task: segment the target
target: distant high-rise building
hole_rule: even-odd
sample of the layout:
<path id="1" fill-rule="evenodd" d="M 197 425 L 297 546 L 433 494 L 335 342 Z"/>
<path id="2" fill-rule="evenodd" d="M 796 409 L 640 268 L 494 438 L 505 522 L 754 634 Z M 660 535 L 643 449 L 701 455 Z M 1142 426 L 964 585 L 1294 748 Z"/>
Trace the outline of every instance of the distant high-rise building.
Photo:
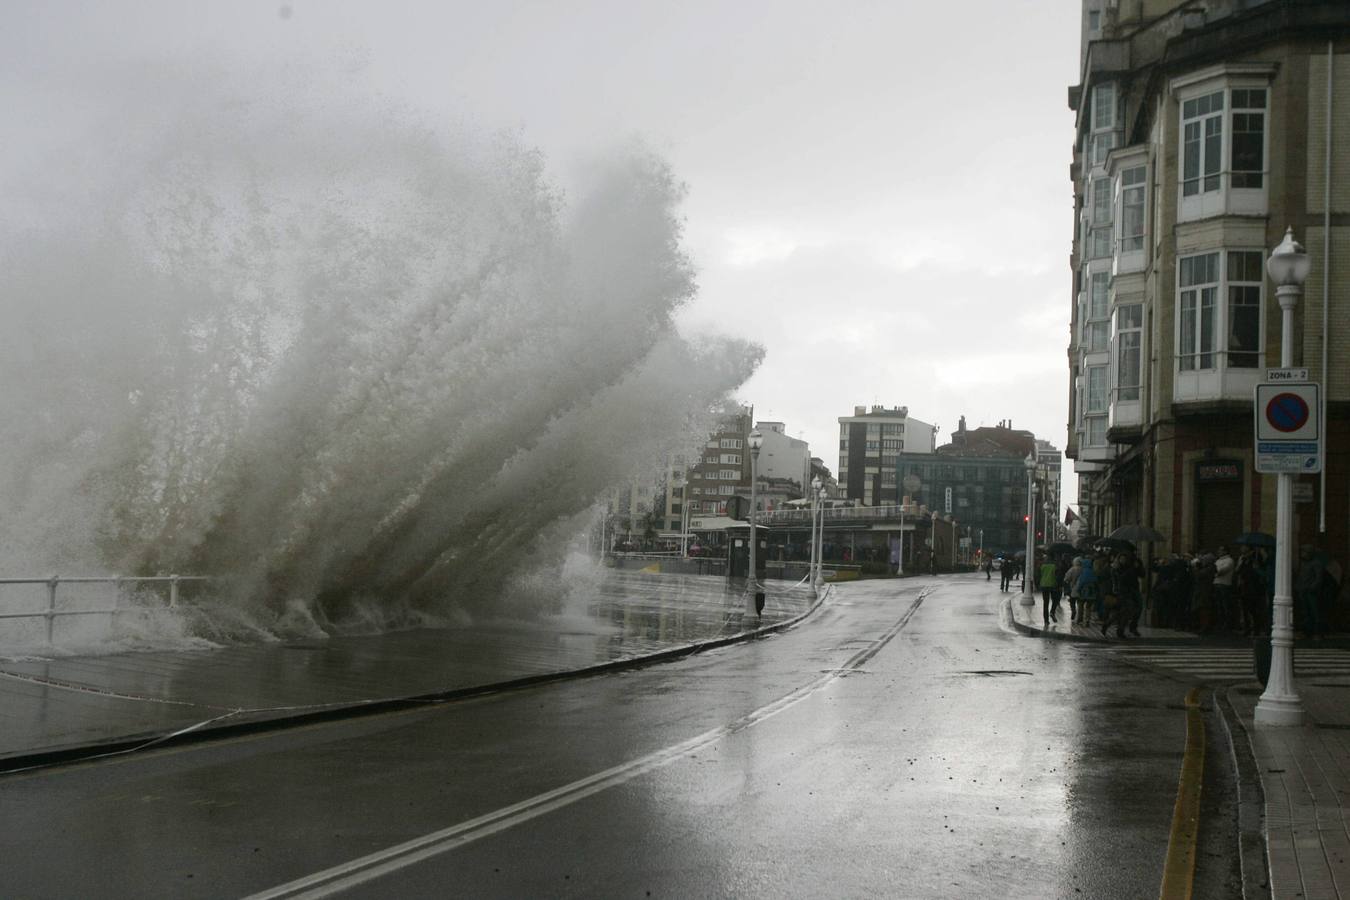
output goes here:
<path id="1" fill-rule="evenodd" d="M 901 453 L 920 454 L 933 452 L 936 442 L 936 428 L 932 425 L 909 417 L 907 407 L 887 408 L 876 405 L 870 407 L 856 406 L 853 415 L 839 418 L 840 438 L 838 475 L 839 493 L 842 498 L 856 500 L 866 507 L 898 503 L 901 495 L 896 479 L 896 462 Z"/>

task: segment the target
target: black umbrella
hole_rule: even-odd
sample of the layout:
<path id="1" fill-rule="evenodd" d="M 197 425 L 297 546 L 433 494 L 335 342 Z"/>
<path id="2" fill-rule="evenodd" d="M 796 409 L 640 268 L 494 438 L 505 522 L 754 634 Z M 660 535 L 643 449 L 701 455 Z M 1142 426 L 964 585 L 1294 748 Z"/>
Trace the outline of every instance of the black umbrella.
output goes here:
<path id="1" fill-rule="evenodd" d="M 1272 536 L 1268 534 L 1259 532 L 1250 532 L 1242 534 L 1234 540 L 1234 544 L 1261 547 L 1272 547 L 1276 546 L 1276 539 Z"/>
<path id="2" fill-rule="evenodd" d="M 1110 539 L 1132 542 L 1143 541 L 1165 541 L 1166 537 L 1151 527 L 1136 524 L 1122 526 L 1116 529 L 1109 535 Z"/>
<path id="3" fill-rule="evenodd" d="M 1047 552 L 1052 555 L 1064 553 L 1073 553 L 1076 549 L 1073 544 L 1065 542 L 1058 542 L 1048 545 Z"/>

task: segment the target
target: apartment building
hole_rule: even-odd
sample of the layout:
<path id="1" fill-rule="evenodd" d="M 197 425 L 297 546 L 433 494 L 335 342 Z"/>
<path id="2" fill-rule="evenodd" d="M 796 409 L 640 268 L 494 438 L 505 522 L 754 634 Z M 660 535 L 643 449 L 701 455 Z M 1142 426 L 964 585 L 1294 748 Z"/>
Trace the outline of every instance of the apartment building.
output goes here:
<path id="1" fill-rule="evenodd" d="M 968 429 L 962 416 L 950 442 L 929 453 L 901 453 L 897 460 L 897 472 L 906 501 L 956 521 L 962 534 L 971 537 L 972 548 L 992 553 L 1012 553 L 1025 547 L 1027 504 L 1027 456 L 1033 454 L 1042 459 L 1039 443 L 1030 431 L 1013 429 L 1010 421 L 1001 422 L 996 426 Z M 1043 479 L 1032 482 L 1040 503 L 1043 483 Z"/>
<path id="2" fill-rule="evenodd" d="M 901 494 L 896 475 L 896 464 L 901 453 L 931 454 L 936 446 L 936 427 L 909 417 L 907 407 L 886 408 L 878 405 L 855 407 L 853 416 L 839 417 L 840 437 L 838 480 L 840 498 L 856 500 L 867 507 L 899 503 Z"/>
<path id="3" fill-rule="evenodd" d="M 750 454 L 748 441 L 754 411 L 748 407 L 735 414 L 725 417 L 704 443 L 700 457 L 688 466 L 685 492 L 690 516 L 708 517 L 725 515 L 727 499 L 738 494 L 748 497 L 750 492 Z"/>
<path id="4" fill-rule="evenodd" d="M 1294 319 L 1294 365 L 1308 368 L 1325 396 L 1325 473 L 1297 478 L 1294 540 L 1319 545 L 1346 562 L 1350 388 L 1350 4 L 1338 0 L 1084 0 L 1081 82 L 1068 91 L 1078 126 L 1071 170 L 1075 197 L 1068 451 L 1079 480 L 1079 502 L 1089 531 L 1102 535 L 1120 524 L 1142 522 L 1168 536 L 1172 550 L 1212 549 L 1245 531 L 1275 531 L 1275 478 L 1254 472 L 1253 393 L 1269 368 L 1280 366 L 1281 314 L 1264 262 L 1289 227 L 1311 256 L 1311 271 Z"/>

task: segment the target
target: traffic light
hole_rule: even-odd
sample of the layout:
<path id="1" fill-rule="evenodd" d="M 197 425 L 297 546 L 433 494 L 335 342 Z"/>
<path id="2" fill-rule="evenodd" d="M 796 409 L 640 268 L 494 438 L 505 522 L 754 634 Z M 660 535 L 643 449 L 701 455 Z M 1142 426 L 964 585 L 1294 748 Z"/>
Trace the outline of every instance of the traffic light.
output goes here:
<path id="1" fill-rule="evenodd" d="M 1024 524 L 1028 523 L 1030 518 L 1028 514 L 1024 514 L 1023 521 L 1024 519 Z"/>

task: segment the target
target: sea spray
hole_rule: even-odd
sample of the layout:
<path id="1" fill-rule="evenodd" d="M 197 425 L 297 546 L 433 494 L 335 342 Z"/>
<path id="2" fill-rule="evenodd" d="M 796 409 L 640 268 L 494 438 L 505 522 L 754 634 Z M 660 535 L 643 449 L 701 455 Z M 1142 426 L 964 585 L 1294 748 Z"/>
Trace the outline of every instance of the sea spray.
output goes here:
<path id="1" fill-rule="evenodd" d="M 229 613 L 195 627 L 219 640 L 254 632 L 323 633 L 352 621 L 375 628 L 492 606 L 529 561 L 560 559 L 577 521 L 605 489 L 634 476 L 705 429 L 712 410 L 752 371 L 761 351 L 739 341 L 693 342 L 676 333 L 671 316 L 695 291 L 692 265 L 680 247 L 680 185 L 665 162 L 638 143 L 604 153 L 567 199 L 550 183 L 542 156 L 516 137 L 434 128 L 404 110 L 288 72 L 257 94 L 224 77 L 164 78 L 164 89 L 148 92 L 144 69 L 121 90 L 113 77 L 99 88 L 111 114 L 74 142 L 52 148 L 32 170 L 6 173 L 0 225 L 0 569 L 6 574 L 210 574 Z"/>

